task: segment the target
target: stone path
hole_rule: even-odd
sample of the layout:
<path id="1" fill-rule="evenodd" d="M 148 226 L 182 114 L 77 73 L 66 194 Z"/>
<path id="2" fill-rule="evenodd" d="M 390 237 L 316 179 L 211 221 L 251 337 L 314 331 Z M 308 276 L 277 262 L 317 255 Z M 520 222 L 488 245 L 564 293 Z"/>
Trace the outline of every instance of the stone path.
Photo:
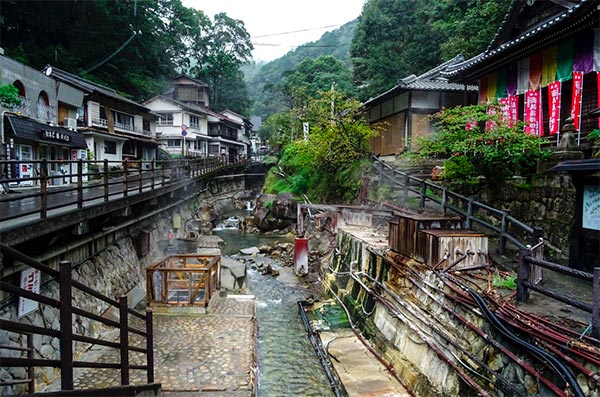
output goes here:
<path id="1" fill-rule="evenodd" d="M 255 396 L 256 334 L 255 301 L 252 296 L 231 296 L 226 298 L 219 298 L 212 307 L 209 314 L 163 315 L 154 315 L 154 336 L 155 382 L 162 384 L 162 396 L 177 397 L 218 397 L 222 396 L 243 397 Z M 118 370 L 106 369 L 78 369 L 75 374 L 74 389 L 100 388 L 120 385 L 120 374 Z M 118 362 L 118 351 L 100 348 L 96 352 L 94 362 Z M 146 372 L 141 370 L 131 370 L 130 375 L 130 383 L 136 385 L 146 383 Z M 145 359 L 141 354 L 133 352 L 130 355 L 130 364 L 145 364 Z M 134 335 L 130 343 L 139 344 Z M 90 361 L 90 357 L 82 357 L 78 360 Z"/>

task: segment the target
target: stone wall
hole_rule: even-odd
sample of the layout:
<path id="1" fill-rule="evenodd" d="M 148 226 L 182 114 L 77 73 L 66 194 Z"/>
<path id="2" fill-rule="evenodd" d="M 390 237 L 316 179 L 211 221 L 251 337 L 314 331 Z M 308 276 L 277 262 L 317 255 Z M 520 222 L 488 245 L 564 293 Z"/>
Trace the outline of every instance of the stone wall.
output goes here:
<path id="1" fill-rule="evenodd" d="M 575 210 L 575 189 L 568 174 L 540 175 L 529 184 L 519 182 L 507 183 L 499 189 L 497 186 L 484 188 L 478 196 L 478 200 L 498 209 L 508 210 L 512 216 L 530 226 L 538 226 L 543 228 L 542 237 L 550 243 L 552 248 L 547 252 L 554 257 L 563 259 L 568 256 L 569 248 L 569 233 L 574 220 Z"/>

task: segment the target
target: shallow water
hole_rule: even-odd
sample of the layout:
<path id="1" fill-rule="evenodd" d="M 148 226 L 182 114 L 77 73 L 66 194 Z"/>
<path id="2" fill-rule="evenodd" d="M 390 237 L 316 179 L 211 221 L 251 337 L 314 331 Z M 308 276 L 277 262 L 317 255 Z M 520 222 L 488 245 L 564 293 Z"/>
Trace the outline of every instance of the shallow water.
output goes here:
<path id="1" fill-rule="evenodd" d="M 290 276 L 285 272 L 292 272 L 291 268 L 280 268 L 280 262 L 268 259 L 269 263 L 273 263 L 274 267 L 283 271 L 280 277 L 265 276 L 252 269 L 248 269 L 248 283 L 250 292 L 256 296 L 258 323 L 258 359 L 259 363 L 258 388 L 258 397 L 287 397 L 292 396 L 323 397 L 334 396 L 323 369 L 312 347 L 299 315 L 297 301 L 306 299 L 312 292 L 299 282 L 294 275 Z M 222 230 L 214 233 L 224 239 L 226 244 L 222 250 L 224 255 L 238 253 L 239 249 L 273 243 L 274 241 L 287 242 L 292 241 L 278 236 L 269 236 L 241 233 L 235 230 Z"/>

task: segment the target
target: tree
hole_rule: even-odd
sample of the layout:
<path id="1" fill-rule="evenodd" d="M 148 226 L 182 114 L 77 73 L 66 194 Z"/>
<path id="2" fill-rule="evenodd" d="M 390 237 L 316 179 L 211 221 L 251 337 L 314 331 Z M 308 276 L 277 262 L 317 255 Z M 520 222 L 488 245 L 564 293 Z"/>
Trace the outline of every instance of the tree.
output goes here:
<path id="1" fill-rule="evenodd" d="M 10 84 L 0 85 L 0 105 L 8 109 L 13 109 L 22 103 L 18 95 L 19 93 L 18 89 L 14 85 Z"/>
<path id="2" fill-rule="evenodd" d="M 500 182 L 512 175 L 534 172 L 537 161 L 549 156 L 550 152 L 541 148 L 544 139 L 523 132 L 524 123 L 519 122 L 511 126 L 503 117 L 501 110 L 497 105 L 473 105 L 442 110 L 432 117 L 437 131 L 432 135 L 417 138 L 418 156 L 428 158 L 444 158 L 444 178 L 448 180 L 467 180 L 482 175 L 492 182 Z"/>
<path id="3" fill-rule="evenodd" d="M 379 94 L 395 86 L 398 80 L 411 74 L 420 74 L 459 54 L 469 57 L 473 56 L 484 50 L 497 30 L 511 0 L 441 0 L 437 1 L 417 0 L 370 0 L 364 6 L 352 44 L 351 53 L 354 69 L 354 82 L 362 87 L 359 97 L 364 100 Z"/>
<path id="4" fill-rule="evenodd" d="M 336 89 L 318 92 L 318 98 L 309 98 L 303 118 L 299 118 L 297 113 L 291 111 L 287 113 L 286 122 L 296 129 L 304 123 L 308 123 L 309 131 L 306 138 L 299 128 L 294 134 L 295 139 L 285 143 L 278 167 L 285 176 L 285 183 L 280 179 L 269 178 L 265 190 L 275 192 L 290 191 L 296 194 L 306 194 L 310 199 L 323 202 L 351 202 L 355 199 L 360 187 L 360 177 L 369 155 L 368 139 L 376 134 L 369 126 L 364 114 L 360 112 L 360 102 L 346 97 Z M 290 131 L 285 131 L 285 137 L 291 137 Z"/>
<path id="5" fill-rule="evenodd" d="M 240 78 L 240 68 L 251 60 L 252 43 L 242 21 L 230 18 L 224 13 L 215 14 L 214 21 L 208 31 L 198 30 L 192 46 L 192 57 L 196 64 L 191 69 L 192 74 L 196 77 L 207 82 L 212 87 L 212 95 L 211 102 L 216 109 L 227 105 L 221 99 L 223 86 L 227 81 L 230 85 L 235 82 L 239 84 L 243 82 Z"/>

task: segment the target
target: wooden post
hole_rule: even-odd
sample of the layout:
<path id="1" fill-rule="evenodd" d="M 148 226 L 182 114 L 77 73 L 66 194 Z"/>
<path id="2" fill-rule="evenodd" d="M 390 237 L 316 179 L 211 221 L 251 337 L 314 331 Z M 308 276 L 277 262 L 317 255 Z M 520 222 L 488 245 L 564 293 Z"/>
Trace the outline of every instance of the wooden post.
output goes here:
<path id="1" fill-rule="evenodd" d="M 507 242 L 506 235 L 508 232 L 508 224 L 507 219 L 506 219 L 510 212 L 506 211 L 502 211 L 502 216 L 500 228 L 500 237 L 499 244 L 497 250 L 498 254 L 504 254 L 506 250 L 506 246 Z"/>
<path id="2" fill-rule="evenodd" d="M 142 193 L 143 185 L 143 169 L 142 171 L 143 164 L 141 160 L 139 160 L 139 167 L 138 171 L 139 181 L 139 193 Z"/>
<path id="3" fill-rule="evenodd" d="M 426 193 L 426 189 L 427 189 L 425 180 L 424 179 L 421 183 L 421 191 L 420 204 L 420 208 L 424 208 L 425 207 Z"/>
<path id="4" fill-rule="evenodd" d="M 40 219 L 46 219 L 47 215 L 47 203 L 48 199 L 47 190 L 48 176 L 47 161 L 44 157 L 42 160 L 40 171 L 41 175 L 41 181 L 40 192 L 41 196 L 40 203 Z"/>
<path id="5" fill-rule="evenodd" d="M 152 160 L 151 163 L 151 190 L 154 190 L 155 188 L 155 176 L 156 160 Z"/>
<path id="6" fill-rule="evenodd" d="M 403 205 L 407 205 L 406 204 L 408 200 L 409 188 L 410 181 L 410 177 L 408 172 L 405 173 L 404 182 L 404 190 L 403 201 Z"/>
<path id="7" fill-rule="evenodd" d="M 390 181 L 390 188 L 391 192 L 394 192 L 395 186 L 395 176 L 396 170 L 394 169 L 392 169 L 392 173 Z"/>
<path id="8" fill-rule="evenodd" d="M 60 348 L 61 390 L 73 390 L 73 341 L 72 318 L 72 296 L 71 273 L 71 263 L 68 261 L 61 261 L 59 264 L 59 293 L 61 305 L 60 312 L 60 335 L 59 346 Z"/>
<path id="9" fill-rule="evenodd" d="M 595 267 L 593 271 L 593 300 L 592 323 L 592 331 L 591 335 L 593 338 L 600 339 L 600 267 Z"/>
<path id="10" fill-rule="evenodd" d="M 128 195 L 128 161 L 126 158 L 123 163 L 123 170 L 124 168 L 123 177 L 123 197 L 127 197 Z"/>
<path id="11" fill-rule="evenodd" d="M 104 171 L 103 175 L 104 185 L 104 201 L 107 202 L 109 201 L 109 186 L 108 182 L 109 180 L 109 169 L 108 160 L 104 159 Z"/>
<path id="12" fill-rule="evenodd" d="M 29 380 L 28 385 L 28 393 L 33 394 L 35 391 L 35 366 L 28 366 L 27 372 Z M 27 357 L 30 361 L 34 359 L 34 354 L 33 335 L 29 333 L 27 336 Z"/>
<path id="13" fill-rule="evenodd" d="M 128 323 L 127 300 L 127 296 L 121 296 L 119 299 L 119 316 L 120 338 L 120 361 L 121 381 L 121 385 L 129 385 L 129 354 L 128 331 Z"/>
<path id="14" fill-rule="evenodd" d="M 517 278 L 516 282 L 517 286 L 517 302 L 522 303 L 526 303 L 528 299 L 528 294 L 527 287 L 525 284 L 529 279 L 529 274 L 530 268 L 528 263 L 526 262 L 525 257 L 531 255 L 531 251 L 528 249 L 521 249 L 519 255 L 519 267 L 517 273 Z"/>
<path id="15" fill-rule="evenodd" d="M 465 228 L 469 230 L 472 226 L 473 208 L 473 201 L 474 201 L 473 197 L 469 197 L 466 217 Z"/>
<path id="16" fill-rule="evenodd" d="M 78 159 L 77 164 L 77 204 L 78 208 L 82 208 L 83 204 L 83 161 L 82 159 Z"/>
<path id="17" fill-rule="evenodd" d="M 441 204 L 442 208 L 443 214 L 445 217 L 447 214 L 447 187 L 443 187 L 442 194 Z"/>
<path id="18" fill-rule="evenodd" d="M 154 383 L 154 365 L 153 342 L 153 318 L 151 310 L 147 309 L 146 312 L 146 334 L 147 364 L 147 383 Z"/>

